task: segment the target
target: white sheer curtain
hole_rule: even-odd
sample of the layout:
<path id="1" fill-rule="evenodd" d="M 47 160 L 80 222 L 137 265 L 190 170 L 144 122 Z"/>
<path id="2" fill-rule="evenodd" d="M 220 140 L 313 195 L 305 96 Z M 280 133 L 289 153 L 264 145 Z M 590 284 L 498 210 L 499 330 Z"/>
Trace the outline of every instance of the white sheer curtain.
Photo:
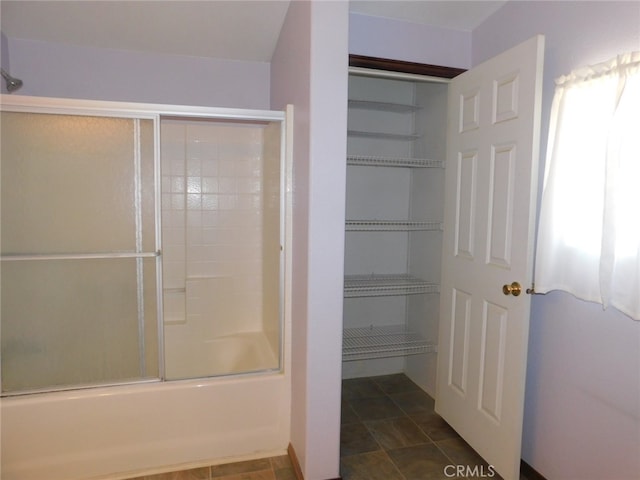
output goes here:
<path id="1" fill-rule="evenodd" d="M 569 292 L 581 299 L 602 303 L 605 309 L 611 305 L 635 319 L 640 321 L 640 51 L 619 56 L 608 62 L 579 69 L 558 79 L 552 108 L 537 246 L 535 284 L 536 291 L 543 293 L 557 289 Z"/>

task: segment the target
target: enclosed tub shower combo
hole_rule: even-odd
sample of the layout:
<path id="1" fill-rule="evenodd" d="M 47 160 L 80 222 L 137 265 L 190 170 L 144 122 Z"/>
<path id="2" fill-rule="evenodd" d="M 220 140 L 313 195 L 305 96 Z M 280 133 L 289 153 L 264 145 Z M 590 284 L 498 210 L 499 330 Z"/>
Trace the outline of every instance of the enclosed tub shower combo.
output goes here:
<path id="1" fill-rule="evenodd" d="M 59 479 L 120 478 L 247 457 L 283 453 L 287 447 L 289 414 L 287 271 L 288 200 L 285 112 L 91 102 L 11 96 L 2 99 L 1 203 L 2 477 L 6 479 Z"/>

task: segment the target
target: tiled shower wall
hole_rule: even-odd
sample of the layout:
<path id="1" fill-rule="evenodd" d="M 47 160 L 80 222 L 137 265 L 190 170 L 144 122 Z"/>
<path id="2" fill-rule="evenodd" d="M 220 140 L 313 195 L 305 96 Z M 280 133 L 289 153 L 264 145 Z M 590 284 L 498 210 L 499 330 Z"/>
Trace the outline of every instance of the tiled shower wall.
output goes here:
<path id="1" fill-rule="evenodd" d="M 281 208 L 283 196 L 281 180 L 282 176 L 281 153 L 281 125 L 273 122 L 264 128 L 263 189 L 262 263 L 263 289 L 262 314 L 263 330 L 273 352 L 277 355 L 280 350 L 281 328 L 281 304 L 284 300 L 280 298 L 281 288 L 281 263 L 283 250 L 281 235 L 281 216 L 285 213 Z"/>
<path id="2" fill-rule="evenodd" d="M 226 124 L 210 121 L 163 121 L 161 146 L 163 265 L 165 338 L 168 350 L 177 342 L 185 348 L 192 348 L 200 342 L 222 336 L 262 330 L 263 208 L 263 125 Z M 167 351 L 169 361 L 171 352 Z"/>

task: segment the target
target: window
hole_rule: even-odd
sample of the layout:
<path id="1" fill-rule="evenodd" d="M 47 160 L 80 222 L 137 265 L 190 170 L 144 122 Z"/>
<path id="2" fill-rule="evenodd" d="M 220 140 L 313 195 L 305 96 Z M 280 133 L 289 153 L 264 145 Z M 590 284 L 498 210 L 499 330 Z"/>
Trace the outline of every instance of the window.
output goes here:
<path id="1" fill-rule="evenodd" d="M 640 52 L 622 54 L 608 62 L 582 68 L 558 79 L 551 114 L 545 176 L 538 236 L 536 266 L 536 290 L 543 293 L 556 289 L 567 291 L 582 299 L 601 303 L 604 307 L 613 306 L 635 319 L 640 321 Z"/>

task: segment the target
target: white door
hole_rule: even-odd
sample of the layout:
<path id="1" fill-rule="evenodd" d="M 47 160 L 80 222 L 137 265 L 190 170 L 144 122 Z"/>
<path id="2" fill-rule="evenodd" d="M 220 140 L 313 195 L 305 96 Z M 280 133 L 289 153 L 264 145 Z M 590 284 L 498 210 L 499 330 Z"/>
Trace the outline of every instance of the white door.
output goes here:
<path id="1" fill-rule="evenodd" d="M 451 82 L 449 92 L 448 132 L 440 318 L 436 411 L 506 480 L 518 479 L 520 459 L 529 318 L 530 298 L 525 292 L 532 279 L 532 259 L 538 173 L 539 127 L 544 37 L 538 36 L 462 74 Z M 523 287 L 520 296 L 510 286 L 516 281 Z"/>

